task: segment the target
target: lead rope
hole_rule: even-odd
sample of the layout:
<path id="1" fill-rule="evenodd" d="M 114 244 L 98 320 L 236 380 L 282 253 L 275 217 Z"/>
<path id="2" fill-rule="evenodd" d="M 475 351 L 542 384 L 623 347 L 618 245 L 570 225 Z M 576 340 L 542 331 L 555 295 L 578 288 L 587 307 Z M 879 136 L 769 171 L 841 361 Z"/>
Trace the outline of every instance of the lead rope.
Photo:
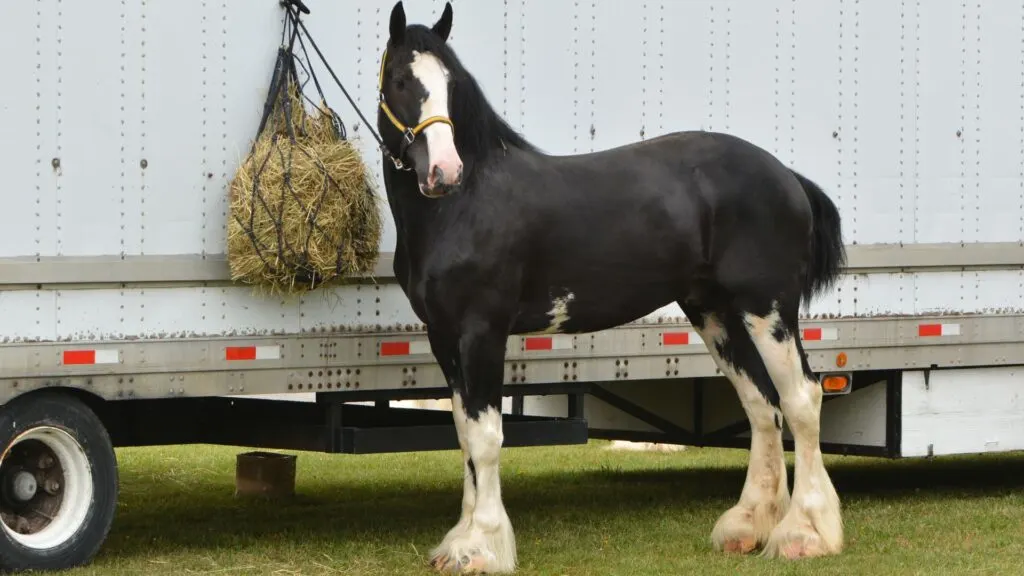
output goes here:
<path id="1" fill-rule="evenodd" d="M 379 150 L 391 159 L 396 168 L 402 170 L 406 169 L 399 159 L 394 156 L 386 146 L 380 136 L 363 114 L 328 62 L 315 41 L 312 37 L 299 17 L 298 13 L 299 9 L 308 14 L 309 10 L 302 5 L 301 0 L 282 0 L 286 4 L 285 9 L 294 25 L 303 32 L 322 63 L 359 117 L 378 143 Z M 306 49 L 300 40 L 303 50 Z M 319 90 L 319 82 L 316 86 Z"/>

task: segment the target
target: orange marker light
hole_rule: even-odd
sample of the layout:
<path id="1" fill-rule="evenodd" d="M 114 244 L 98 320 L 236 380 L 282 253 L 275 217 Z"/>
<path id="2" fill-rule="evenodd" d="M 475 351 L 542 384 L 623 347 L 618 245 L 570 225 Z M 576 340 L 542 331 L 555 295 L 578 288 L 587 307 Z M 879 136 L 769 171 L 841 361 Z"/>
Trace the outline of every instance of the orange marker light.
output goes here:
<path id="1" fill-rule="evenodd" d="M 830 375 L 821 380 L 821 384 L 823 391 L 827 393 L 840 393 L 845 391 L 850 385 L 850 381 L 846 375 Z"/>
<path id="2" fill-rule="evenodd" d="M 845 352 L 840 352 L 836 357 L 836 361 L 835 359 L 836 366 L 842 368 L 847 364 L 847 356 Z"/>

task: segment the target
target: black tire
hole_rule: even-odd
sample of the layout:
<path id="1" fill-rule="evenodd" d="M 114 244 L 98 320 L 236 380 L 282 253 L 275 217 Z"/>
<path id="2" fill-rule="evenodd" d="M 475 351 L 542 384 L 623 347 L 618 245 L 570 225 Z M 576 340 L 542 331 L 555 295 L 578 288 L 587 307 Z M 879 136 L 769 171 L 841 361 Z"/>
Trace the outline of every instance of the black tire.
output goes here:
<path id="1" fill-rule="evenodd" d="M 110 438 L 102 422 L 86 404 L 67 393 L 46 392 L 19 397 L 0 408 L 0 445 L 4 456 L 0 463 L 0 509 L 4 510 L 4 517 L 0 519 L 0 571 L 65 569 L 89 563 L 106 539 L 114 518 L 119 489 L 117 463 Z M 50 522 L 30 538 L 44 538 L 26 545 L 25 538 L 8 526 L 11 511 L 23 507 L 57 506 Z M 46 491 L 34 480 L 26 479 L 26 475 L 45 478 L 62 478 L 59 485 L 50 482 Z M 29 518 L 39 518 L 38 514 L 25 513 L 20 521 L 24 530 Z M 37 488 L 13 488 L 18 474 L 23 484 Z M 88 503 L 76 493 L 92 499 Z M 24 499 L 28 493 L 34 494 L 29 501 Z"/>

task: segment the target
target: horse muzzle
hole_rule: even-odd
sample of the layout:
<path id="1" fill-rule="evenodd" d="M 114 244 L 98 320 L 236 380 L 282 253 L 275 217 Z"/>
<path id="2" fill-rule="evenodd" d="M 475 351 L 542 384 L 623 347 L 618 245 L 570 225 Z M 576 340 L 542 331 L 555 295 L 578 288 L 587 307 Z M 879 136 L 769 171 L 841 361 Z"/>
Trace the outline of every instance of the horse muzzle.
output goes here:
<path id="1" fill-rule="evenodd" d="M 438 198 L 446 196 L 453 192 L 461 185 L 462 179 L 463 167 L 460 161 L 448 163 L 447 169 L 440 164 L 432 164 L 428 175 L 425 180 L 421 178 L 419 182 L 420 193 L 429 198 Z"/>

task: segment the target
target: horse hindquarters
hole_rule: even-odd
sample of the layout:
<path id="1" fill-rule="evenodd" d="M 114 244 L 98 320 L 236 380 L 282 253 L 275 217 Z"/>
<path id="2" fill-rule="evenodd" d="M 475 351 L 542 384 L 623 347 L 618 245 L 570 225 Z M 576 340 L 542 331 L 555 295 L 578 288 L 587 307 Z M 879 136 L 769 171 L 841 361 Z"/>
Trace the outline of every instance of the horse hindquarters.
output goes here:
<path id="1" fill-rule="evenodd" d="M 717 305 L 712 309 L 701 308 L 690 301 L 682 307 L 706 344 L 717 366 L 734 386 L 750 423 L 751 433 L 750 454 L 746 479 L 738 503 L 720 517 L 711 534 L 715 549 L 745 553 L 763 546 L 768 556 L 780 554 L 790 558 L 838 553 L 842 548 L 843 534 L 838 497 L 823 464 L 818 435 L 822 392 L 808 366 L 796 334 L 796 306 L 760 315 L 747 311 L 734 303 Z M 795 441 L 796 461 L 792 499 L 789 494 L 782 445 L 783 416 L 787 419 Z"/>
<path id="2" fill-rule="evenodd" d="M 793 237 L 768 232 L 769 228 L 748 228 L 736 237 L 734 245 L 723 250 L 731 260 L 719 269 L 727 271 L 696 292 L 702 299 L 680 302 L 686 314 L 701 335 L 721 372 L 731 381 L 740 398 L 751 425 L 751 449 L 747 478 L 739 503 L 720 517 L 712 536 L 717 547 L 745 553 L 763 544 L 768 555 L 780 554 L 790 558 L 840 553 L 844 542 L 839 499 L 823 464 L 819 438 L 822 393 L 799 341 L 798 313 L 801 297 L 809 298 L 835 281 L 845 258 L 837 209 L 820 188 L 798 174 L 799 187 L 792 189 L 779 188 L 787 193 L 807 195 L 813 220 L 809 245 L 786 245 Z M 787 496 L 785 469 L 782 464 L 781 415 L 787 419 L 794 438 L 796 458 L 792 499 Z M 771 255 L 789 253 L 788 257 L 772 260 Z M 804 260 L 794 254 L 809 254 Z M 792 213 L 794 224 L 799 213 Z"/>

